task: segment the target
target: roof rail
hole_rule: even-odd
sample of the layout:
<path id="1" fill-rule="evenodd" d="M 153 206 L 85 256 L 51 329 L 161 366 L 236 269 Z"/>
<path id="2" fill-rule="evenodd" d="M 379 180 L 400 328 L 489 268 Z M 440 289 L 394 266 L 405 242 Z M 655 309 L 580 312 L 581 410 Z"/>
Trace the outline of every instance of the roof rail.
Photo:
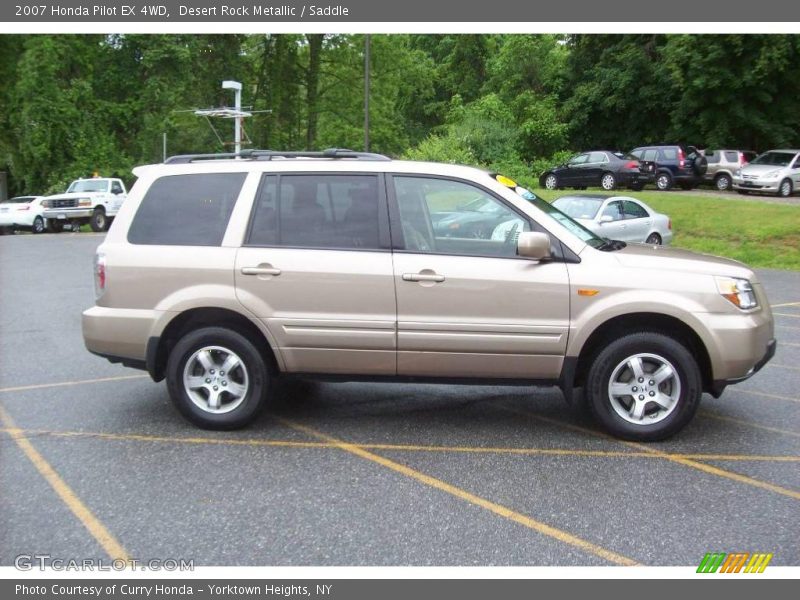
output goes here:
<path id="1" fill-rule="evenodd" d="M 321 151 L 293 151 L 259 150 L 254 149 L 241 151 L 237 153 L 199 154 L 178 155 L 167 158 L 164 164 L 183 164 L 198 161 L 210 160 L 233 159 L 237 158 L 245 160 L 271 160 L 275 158 L 283 159 L 302 158 L 347 159 L 374 161 L 391 161 L 390 157 L 380 154 L 364 152 L 359 152 L 347 149 L 331 148 Z"/>

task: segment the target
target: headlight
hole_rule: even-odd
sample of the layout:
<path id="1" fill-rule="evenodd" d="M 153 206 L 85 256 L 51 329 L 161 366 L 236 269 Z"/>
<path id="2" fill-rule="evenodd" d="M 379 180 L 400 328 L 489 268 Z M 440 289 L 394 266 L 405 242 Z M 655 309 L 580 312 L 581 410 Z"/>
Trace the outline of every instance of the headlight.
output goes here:
<path id="1" fill-rule="evenodd" d="M 757 307 L 758 303 L 751 283 L 746 279 L 727 277 L 715 277 L 717 287 L 720 294 L 736 306 L 741 309 L 745 310 Z"/>

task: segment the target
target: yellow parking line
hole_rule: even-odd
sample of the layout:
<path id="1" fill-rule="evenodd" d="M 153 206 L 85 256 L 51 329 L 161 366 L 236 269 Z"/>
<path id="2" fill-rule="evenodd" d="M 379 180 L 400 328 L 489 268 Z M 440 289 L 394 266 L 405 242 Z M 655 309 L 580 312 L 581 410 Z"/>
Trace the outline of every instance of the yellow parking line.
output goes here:
<path id="1" fill-rule="evenodd" d="M 796 331 L 800 331 L 800 327 L 794 327 L 790 326 L 778 325 L 777 324 L 773 327 L 775 327 L 775 329 L 782 329 Z"/>
<path id="2" fill-rule="evenodd" d="M 795 306 L 800 306 L 800 302 L 787 302 L 789 303 L 773 304 L 772 303 L 771 308 L 777 308 Z"/>
<path id="3" fill-rule="evenodd" d="M 119 376 L 71 381 L 49 383 L 0 388 L 0 393 L 4 393 L 24 391 L 57 387 L 62 387 L 107 382 L 128 380 L 141 379 L 149 377 L 148 375 L 127 375 L 125 376 Z"/>
<path id="4" fill-rule="evenodd" d="M 764 366 L 771 367 L 783 368 L 791 370 L 800 371 L 800 367 L 798 367 L 776 363 L 770 362 Z"/>
<path id="5" fill-rule="evenodd" d="M 130 560 L 127 552 L 122 546 L 83 502 L 36 449 L 17 426 L 11 417 L 1 405 L 0 408 L 0 421 L 6 428 L 15 442 L 64 503 L 112 559 L 128 562 Z"/>
<path id="6" fill-rule="evenodd" d="M 729 422 L 741 425 L 760 429 L 781 434 L 800 437 L 800 432 L 783 429 L 765 425 L 746 420 L 730 417 L 708 412 L 709 411 L 700 411 L 698 414 L 704 417 L 710 418 L 721 421 Z"/>
<path id="7" fill-rule="evenodd" d="M 795 402 L 800 402 L 800 398 L 794 398 L 786 396 L 751 390 L 747 389 L 738 388 L 737 387 L 735 391 L 766 398 L 783 400 Z"/>
<path id="8" fill-rule="evenodd" d="M 598 437 L 623 444 L 652 454 L 673 462 L 713 475 L 776 493 L 795 499 L 800 500 L 800 492 L 719 468 L 676 455 L 672 455 L 663 451 L 653 448 L 641 443 L 619 440 L 607 434 L 540 415 L 530 412 L 503 406 L 499 406 L 499 408 L 518 414 L 541 420 Z"/>
<path id="9" fill-rule="evenodd" d="M 773 312 L 772 314 L 775 316 L 789 317 L 796 318 L 800 318 L 800 314 L 793 314 L 787 313 Z"/>
<path id="10" fill-rule="evenodd" d="M 636 561 L 530 517 L 509 508 L 473 494 L 463 489 L 399 463 L 370 452 L 359 445 L 349 443 L 311 428 L 282 418 L 277 418 L 281 423 L 305 434 L 330 443 L 344 451 L 394 471 L 430 487 L 444 492 L 546 536 L 550 537 L 615 564 L 629 566 L 638 565 Z"/>
<path id="11" fill-rule="evenodd" d="M 574 449 L 453 446 L 370 443 L 359 443 L 353 443 L 364 449 L 417 452 L 527 455 L 558 456 L 574 456 L 602 458 L 664 458 L 648 452 L 622 451 L 609 451 Z M 56 437 L 79 437 L 117 441 L 125 441 L 246 446 L 305 448 L 337 448 L 335 444 L 328 442 L 314 442 L 287 440 L 244 439 L 158 436 L 137 434 L 124 434 L 100 432 L 66 431 L 39 429 L 21 430 L 26 435 L 44 435 Z M 668 454 L 674 457 L 705 460 L 788 462 L 800 462 L 800 456 L 782 455 L 709 454 Z M 0 428 L 0 431 L 9 432 L 10 430 Z"/>
<path id="12" fill-rule="evenodd" d="M 780 345 L 782 346 L 799 347 L 800 347 L 800 344 L 796 343 L 792 343 L 788 342 L 780 341 Z"/>

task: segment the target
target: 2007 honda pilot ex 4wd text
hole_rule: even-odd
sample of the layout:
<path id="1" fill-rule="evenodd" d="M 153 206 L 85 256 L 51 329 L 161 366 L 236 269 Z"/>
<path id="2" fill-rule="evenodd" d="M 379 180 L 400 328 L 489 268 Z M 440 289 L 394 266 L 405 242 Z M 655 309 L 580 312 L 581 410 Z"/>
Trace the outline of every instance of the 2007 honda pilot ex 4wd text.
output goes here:
<path id="1" fill-rule="evenodd" d="M 96 305 L 83 313 L 83 334 L 89 351 L 124 365 L 146 369 L 156 382 L 166 378 L 170 396 L 182 414 L 200 427 L 229 430 L 249 423 L 269 398 L 275 377 L 291 375 L 343 380 L 438 381 L 458 383 L 559 385 L 568 399 L 581 387 L 590 411 L 609 432 L 627 439 L 659 440 L 678 432 L 693 416 L 704 391 L 719 396 L 726 385 L 747 379 L 774 355 L 773 318 L 761 284 L 751 269 L 734 261 L 673 249 L 601 239 L 506 177 L 463 166 L 391 160 L 380 155 L 330 149 L 323 152 L 252 151 L 238 155 L 176 156 L 162 164 L 136 168 L 138 180 L 95 256 Z"/>

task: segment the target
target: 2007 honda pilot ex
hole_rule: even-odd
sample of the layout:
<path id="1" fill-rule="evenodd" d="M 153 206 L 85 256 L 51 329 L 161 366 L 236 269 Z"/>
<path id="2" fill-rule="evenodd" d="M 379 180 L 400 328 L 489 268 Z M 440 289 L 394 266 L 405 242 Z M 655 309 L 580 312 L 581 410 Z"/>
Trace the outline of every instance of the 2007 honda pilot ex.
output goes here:
<path id="1" fill-rule="evenodd" d="M 333 150 L 315 153 L 256 151 L 241 154 L 181 156 L 134 170 L 139 179 L 95 255 L 96 305 L 83 313 L 83 334 L 89 351 L 128 366 L 146 369 L 156 382 L 166 378 L 170 396 L 183 415 L 202 428 L 229 429 L 247 425 L 269 398 L 273 378 L 286 374 L 348 380 L 436 381 L 559 385 L 568 399 L 581 386 L 592 414 L 610 432 L 626 439 L 659 440 L 678 432 L 693 416 L 704 391 L 719 397 L 726 385 L 747 379 L 774 355 L 773 320 L 765 293 L 752 270 L 734 261 L 659 246 L 631 245 L 600 238 L 504 176 L 464 166 L 391 160 L 380 155 Z"/>

